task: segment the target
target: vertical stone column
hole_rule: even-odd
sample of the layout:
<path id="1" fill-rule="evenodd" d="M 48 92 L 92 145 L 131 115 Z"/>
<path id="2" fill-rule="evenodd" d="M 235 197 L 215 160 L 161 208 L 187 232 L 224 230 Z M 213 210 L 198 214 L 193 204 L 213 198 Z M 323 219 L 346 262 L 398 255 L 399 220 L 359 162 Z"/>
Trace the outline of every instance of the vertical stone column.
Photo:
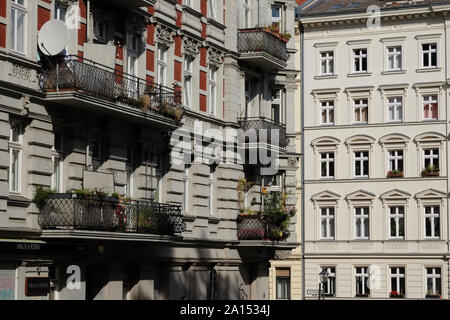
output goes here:
<path id="1" fill-rule="evenodd" d="M 181 265 L 171 265 L 168 268 L 168 296 L 168 300 L 179 300 L 187 296 L 186 279 L 186 274 Z"/>
<path id="2" fill-rule="evenodd" d="M 254 274 L 253 281 L 251 285 L 251 295 L 250 300 L 269 300 L 269 269 L 266 262 L 259 262 L 253 270 Z"/>
<path id="3" fill-rule="evenodd" d="M 7 207 L 7 199 L 9 196 L 9 186 L 7 180 L 8 173 L 9 167 L 9 159 L 8 142 L 10 133 L 9 114 L 5 112 L 0 112 L 0 226 L 5 228 L 8 224 L 8 216 L 6 215 Z"/>

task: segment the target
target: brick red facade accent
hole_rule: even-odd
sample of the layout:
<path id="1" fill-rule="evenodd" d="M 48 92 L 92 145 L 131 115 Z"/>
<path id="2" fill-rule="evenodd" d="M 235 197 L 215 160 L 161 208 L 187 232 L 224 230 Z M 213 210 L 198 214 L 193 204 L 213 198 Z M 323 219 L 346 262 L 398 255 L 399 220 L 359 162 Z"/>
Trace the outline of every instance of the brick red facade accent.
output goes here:
<path id="1" fill-rule="evenodd" d="M 0 24 L 0 47 L 6 48 L 6 25 L 4 24 Z"/>
<path id="2" fill-rule="evenodd" d="M 7 4 L 7 0 L 0 0 L 0 16 L 2 17 L 6 17 Z"/>
<path id="3" fill-rule="evenodd" d="M 205 112 L 207 111 L 207 97 L 205 95 L 201 94 L 200 95 L 200 111 Z"/>
<path id="4" fill-rule="evenodd" d="M 182 81 L 182 63 L 178 61 L 175 61 L 174 64 L 174 80 L 177 81 Z"/>
<path id="5" fill-rule="evenodd" d="M 147 50 L 146 59 L 146 70 L 154 72 L 154 66 L 155 68 L 154 64 L 155 54 L 153 51 L 149 50 Z"/>
<path id="6" fill-rule="evenodd" d="M 46 22 L 50 20 L 50 16 L 51 12 L 48 9 L 38 6 L 38 17 L 37 26 L 37 30 L 40 30 L 41 28 Z"/>
<path id="7" fill-rule="evenodd" d="M 87 39 L 87 33 L 86 35 L 87 29 L 87 28 L 85 24 L 81 23 L 78 32 L 78 45 L 83 46 Z"/>
<path id="8" fill-rule="evenodd" d="M 203 71 L 200 71 L 200 90 L 205 90 L 206 92 L 207 88 L 207 84 L 206 86 L 207 80 L 207 73 Z"/>

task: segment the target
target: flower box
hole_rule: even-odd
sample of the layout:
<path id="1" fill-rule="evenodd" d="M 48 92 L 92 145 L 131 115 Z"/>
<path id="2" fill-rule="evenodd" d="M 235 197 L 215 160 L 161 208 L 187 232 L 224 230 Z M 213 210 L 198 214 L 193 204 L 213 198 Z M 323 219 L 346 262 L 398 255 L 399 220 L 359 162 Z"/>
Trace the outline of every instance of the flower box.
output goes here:
<path id="1" fill-rule="evenodd" d="M 387 178 L 402 178 L 404 177 L 404 173 L 403 171 L 393 170 L 392 171 L 388 171 L 387 176 Z"/>
<path id="2" fill-rule="evenodd" d="M 390 292 L 390 298 L 404 298 L 404 294 L 402 294 L 398 292 L 394 291 L 395 292 Z"/>
<path id="3" fill-rule="evenodd" d="M 427 177 L 440 176 L 440 172 L 438 171 L 434 172 L 430 171 L 423 171 L 422 174 L 423 177 Z"/>

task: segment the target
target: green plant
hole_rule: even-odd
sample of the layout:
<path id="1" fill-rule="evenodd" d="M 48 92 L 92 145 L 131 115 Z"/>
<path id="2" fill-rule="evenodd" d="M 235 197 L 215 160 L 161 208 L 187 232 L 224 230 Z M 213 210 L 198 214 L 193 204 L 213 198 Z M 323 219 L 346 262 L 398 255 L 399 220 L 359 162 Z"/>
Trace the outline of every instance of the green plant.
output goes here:
<path id="1" fill-rule="evenodd" d="M 430 165 L 422 171 L 422 176 L 427 175 L 438 175 L 440 171 L 438 167 L 436 166 Z"/>
<path id="2" fill-rule="evenodd" d="M 269 192 L 264 197 L 264 214 L 268 223 L 269 227 L 269 232 L 271 239 L 276 241 L 285 239 L 287 237 L 288 233 L 287 229 L 289 228 L 291 215 L 295 214 L 292 208 L 287 208 L 285 204 L 287 198 L 287 194 L 280 192 Z"/>
<path id="3" fill-rule="evenodd" d="M 48 199 L 55 193 L 55 191 L 50 189 L 44 189 L 43 187 L 39 186 L 37 186 L 35 191 L 34 198 L 33 196 L 32 202 L 37 206 L 39 210 L 42 210 L 46 204 Z"/>

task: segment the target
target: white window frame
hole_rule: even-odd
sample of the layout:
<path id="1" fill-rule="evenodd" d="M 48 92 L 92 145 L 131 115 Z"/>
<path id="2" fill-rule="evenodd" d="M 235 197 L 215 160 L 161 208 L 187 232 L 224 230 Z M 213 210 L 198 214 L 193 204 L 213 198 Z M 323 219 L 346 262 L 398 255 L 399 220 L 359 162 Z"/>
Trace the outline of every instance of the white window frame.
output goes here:
<path id="1" fill-rule="evenodd" d="M 283 101 L 283 93 L 282 89 L 272 89 L 271 106 L 271 120 L 277 123 L 283 123 L 284 123 L 283 118 L 284 120 Z M 278 106 L 278 113 L 279 121 L 277 122 L 274 118 L 274 116 L 273 111 L 275 106 Z M 274 92 L 276 92 L 275 96 Z"/>
<path id="2" fill-rule="evenodd" d="M 183 89 L 184 97 L 184 105 L 188 108 L 192 109 L 192 95 L 193 97 L 192 90 L 193 68 L 193 64 L 194 60 L 189 56 L 185 56 L 184 65 L 184 84 L 183 82 L 184 90 Z"/>
<path id="3" fill-rule="evenodd" d="M 368 49 L 366 48 L 356 48 L 352 50 L 353 56 L 353 72 L 356 73 L 367 73 L 368 71 Z M 367 69 L 363 70 L 363 62 L 364 58 L 366 61 L 366 68 Z M 358 62 L 358 66 L 360 70 L 356 70 L 356 62 Z"/>
<path id="4" fill-rule="evenodd" d="M 320 51 L 319 52 L 319 62 L 320 60 L 319 67 L 320 67 L 319 71 L 319 75 L 322 76 L 330 76 L 335 74 L 335 54 L 334 50 L 322 50 Z M 325 72 L 323 72 L 323 68 L 322 67 L 324 63 L 325 65 Z M 325 54 L 325 56 L 322 55 Z M 331 71 L 332 68 L 332 73 Z"/>
<path id="5" fill-rule="evenodd" d="M 335 111 L 334 104 L 335 104 L 334 100 L 329 100 L 325 101 L 321 101 L 320 104 L 320 112 L 321 110 L 320 119 L 320 124 L 323 125 L 334 125 L 335 121 Z M 323 115 L 325 112 L 325 122 L 323 122 Z M 331 115 L 332 112 L 332 117 L 333 121 L 330 121 Z"/>
<path id="6" fill-rule="evenodd" d="M 441 214 L 441 206 L 437 205 L 425 205 L 423 206 L 424 214 L 424 238 L 427 239 L 441 239 L 441 227 L 442 223 Z M 427 219 L 430 219 L 431 223 L 431 235 L 427 235 L 427 226 L 426 228 L 427 223 Z M 439 226 L 439 235 L 435 235 L 436 218 L 438 220 Z M 427 213 L 427 208 L 431 209 L 431 213 Z M 438 213 L 435 213 L 435 208 L 438 208 Z"/>
<path id="7" fill-rule="evenodd" d="M 133 76 L 138 77 L 138 70 L 139 64 L 138 65 L 139 40 L 139 36 L 135 34 L 128 34 L 127 55 L 128 55 L 127 64 L 127 73 Z"/>
<path id="8" fill-rule="evenodd" d="M 439 100 L 439 96 L 436 94 L 425 94 L 427 95 L 422 95 L 422 119 L 425 121 L 439 120 L 439 111 L 440 107 Z M 433 104 L 437 104 L 437 118 L 428 117 L 427 119 L 425 116 L 425 105 L 431 106 L 429 105 Z M 431 114 L 431 111 L 430 107 L 428 107 L 429 111 L 428 114 Z"/>
<path id="9" fill-rule="evenodd" d="M 157 77 L 157 83 L 162 86 L 167 87 L 167 62 L 168 48 L 164 46 L 160 46 L 158 47 L 157 56 L 157 72 L 158 70 Z"/>
<path id="10" fill-rule="evenodd" d="M 98 41 L 104 43 L 108 42 L 107 41 L 109 30 L 108 24 L 107 20 L 102 18 L 97 15 L 98 16 L 94 16 L 93 23 L 93 38 Z M 100 34 L 96 31 L 100 31 L 103 35 Z M 100 30 L 98 27 L 99 25 L 101 28 Z"/>
<path id="11" fill-rule="evenodd" d="M 320 152 L 319 159 L 320 157 L 320 178 L 325 179 L 331 179 L 335 177 L 335 173 L 336 168 L 335 163 L 336 157 L 334 152 Z M 326 175 L 322 177 L 322 165 L 325 164 L 326 168 Z M 330 176 L 331 166 L 333 166 L 333 170 L 334 174 Z M 326 154 L 326 158 L 322 158 L 322 155 Z M 334 155 L 332 156 L 334 157 L 330 157 L 330 154 Z"/>
<path id="12" fill-rule="evenodd" d="M 283 9 L 281 5 L 272 5 L 270 9 L 271 11 L 270 15 L 272 24 L 277 24 L 279 28 L 279 33 L 283 32 L 282 29 L 283 28 L 282 23 Z M 279 10 L 279 17 L 274 17 L 273 14 L 273 9 L 276 8 Z"/>
<path id="13" fill-rule="evenodd" d="M 185 168 L 183 179 L 183 199 L 182 208 L 185 214 L 189 212 L 189 181 L 190 183 L 189 176 L 189 168 Z"/>
<path id="14" fill-rule="evenodd" d="M 370 150 L 354 150 L 353 153 L 354 157 L 353 166 L 354 177 L 357 178 L 369 178 L 370 174 Z M 366 176 L 364 173 L 364 164 L 366 160 L 368 166 L 367 170 L 368 174 Z M 360 170 L 359 174 L 357 174 L 356 169 L 356 163 L 360 161 Z M 364 155 L 364 153 L 367 153 L 367 156 Z"/>
<path id="15" fill-rule="evenodd" d="M 208 1 L 208 9 L 210 18 L 215 19 L 217 14 L 216 9 L 217 11 L 216 2 L 217 1 Z"/>
<path id="16" fill-rule="evenodd" d="M 250 28 L 251 26 L 251 0 L 243 0 L 244 19 L 244 28 Z"/>
<path id="17" fill-rule="evenodd" d="M 368 206 L 362 207 L 364 206 L 356 206 L 353 208 L 354 212 L 354 223 L 355 231 L 354 235 L 355 239 L 360 240 L 360 239 L 364 240 L 368 240 L 370 239 L 370 214 L 371 208 Z M 357 223 L 358 219 L 360 222 L 361 234 L 359 237 L 357 234 L 358 232 L 357 227 Z M 366 233 L 365 229 L 366 223 L 368 226 L 368 232 L 369 234 L 364 234 Z M 367 212 L 366 214 L 366 210 L 367 208 Z"/>
<path id="18" fill-rule="evenodd" d="M 217 92 L 217 75 L 219 70 L 215 68 L 211 67 L 209 69 L 209 108 L 210 114 L 215 116 L 217 112 L 217 99 L 218 101 Z"/>
<path id="19" fill-rule="evenodd" d="M 134 148 L 130 147 L 127 147 L 127 157 L 125 167 L 126 165 L 126 176 L 125 195 L 130 198 L 134 198 Z"/>
<path id="20" fill-rule="evenodd" d="M 389 283 L 390 288 L 390 292 L 396 291 L 400 294 L 406 295 L 406 268 L 403 266 L 390 266 L 389 269 L 390 280 Z M 397 287 L 395 291 L 393 287 L 392 289 L 392 279 L 395 279 L 395 283 Z M 403 294 L 401 291 L 401 279 L 404 279 L 403 284 L 404 282 Z M 400 269 L 403 269 L 403 273 L 401 272 L 402 270 Z"/>
<path id="21" fill-rule="evenodd" d="M 387 46 L 386 49 L 387 60 L 386 70 L 389 71 L 400 71 L 402 70 L 403 62 L 403 47 L 400 45 L 393 45 L 391 46 Z M 392 69 L 391 66 L 391 58 L 392 60 Z M 392 52 L 389 50 L 393 50 Z"/>
<path id="22" fill-rule="evenodd" d="M 437 290 L 437 281 L 441 282 L 440 283 L 440 288 L 441 292 L 439 294 L 441 297 L 443 289 L 442 278 L 442 267 L 427 267 L 429 266 L 425 267 L 425 289 L 426 291 L 425 296 L 430 295 L 438 295 Z M 432 293 L 428 295 L 428 279 L 432 279 L 432 287 L 431 289 Z M 428 269 L 432 269 L 432 274 L 428 274 Z M 439 272 L 436 271 L 439 270 Z"/>
<path id="23" fill-rule="evenodd" d="M 21 181 L 23 172 L 22 171 L 22 157 L 23 149 L 22 151 L 23 141 L 23 137 L 24 131 L 23 124 L 18 121 L 11 121 L 9 143 L 9 166 L 8 177 L 9 189 L 10 193 L 20 194 L 22 189 L 22 185 Z M 17 179 L 17 184 L 16 188 L 12 188 L 12 183 L 11 183 L 13 167 L 13 156 L 16 151 L 18 153 L 17 164 L 17 173 L 16 171 Z M 14 127 L 18 127 L 19 133 L 17 142 L 12 139 L 13 135 Z"/>
<path id="24" fill-rule="evenodd" d="M 63 192 L 63 170 L 64 166 L 63 159 L 63 136 L 61 132 L 57 132 L 53 133 L 56 135 L 60 135 L 61 143 L 60 149 L 56 149 L 56 145 L 53 145 L 52 150 L 52 158 L 53 168 L 55 168 L 55 165 L 58 165 L 59 174 L 59 178 L 58 181 L 55 181 L 55 172 L 53 171 L 51 178 L 51 189 L 54 190 L 59 193 Z"/>
<path id="25" fill-rule="evenodd" d="M 67 10 L 68 9 L 67 6 L 60 2 L 59 1 L 55 1 L 54 14 L 54 19 L 56 19 L 66 22 Z M 62 13 L 62 17 L 61 15 Z"/>
<path id="26" fill-rule="evenodd" d="M 320 239 L 323 240 L 334 240 L 335 238 L 336 226 L 336 208 L 334 207 L 322 207 L 319 209 L 320 215 Z M 324 226 L 322 222 L 325 222 L 325 226 Z M 323 231 L 325 231 L 325 235 L 323 235 Z"/>
<path id="27" fill-rule="evenodd" d="M 431 166 L 435 166 L 436 158 L 439 165 L 437 166 L 439 169 L 440 165 L 440 149 L 436 147 L 434 148 L 423 148 L 422 152 L 423 154 L 423 169 L 425 169 L 427 168 L 426 164 L 426 160 L 429 160 Z M 426 151 L 430 151 L 430 155 L 426 155 L 425 153 Z M 437 155 L 435 152 L 437 149 Z"/>
<path id="28" fill-rule="evenodd" d="M 404 171 L 405 167 L 404 155 L 405 153 L 403 149 L 398 149 L 392 150 L 394 149 L 390 150 L 387 150 L 388 154 L 388 166 L 390 171 L 396 170 L 400 170 L 399 167 L 399 163 L 401 160 L 402 164 L 402 168 L 403 167 L 402 171 Z M 403 155 L 399 155 L 399 152 L 403 153 L 401 154 Z M 394 166 L 392 166 L 392 162 L 394 162 Z"/>
<path id="29" fill-rule="evenodd" d="M 405 239 L 406 228 L 405 217 L 405 213 L 406 209 L 405 206 L 401 205 L 393 205 L 388 207 L 389 213 L 389 238 L 392 239 Z M 396 235 L 392 235 L 392 219 L 396 220 L 395 221 L 396 231 Z M 399 231 L 401 224 L 400 220 L 403 219 L 403 236 L 399 235 Z M 396 209 L 394 213 L 392 213 L 392 209 Z M 403 212 L 401 212 L 400 208 L 401 208 Z"/>
<path id="30" fill-rule="evenodd" d="M 26 55 L 27 49 L 27 39 L 28 31 L 27 33 L 28 21 L 28 17 L 27 0 L 23 0 L 23 5 L 18 3 L 19 0 L 10 0 L 11 8 L 10 10 L 11 22 L 9 23 L 10 29 L 9 35 L 11 36 L 10 43 L 11 41 L 11 51 L 18 53 L 22 55 Z M 23 33 L 23 51 L 19 51 L 17 48 L 17 25 L 18 17 L 17 13 L 24 14 Z M 15 12 L 14 17 L 14 21 L 12 21 L 13 17 L 13 11 Z M 15 28 L 12 28 L 14 24 Z"/>
<path id="31" fill-rule="evenodd" d="M 421 57 L 421 65 L 423 69 L 430 69 L 437 68 L 439 64 L 438 57 L 438 43 L 436 42 L 423 42 L 425 43 L 420 43 Z M 436 57 L 436 65 L 432 65 L 432 59 L 433 53 Z M 426 66 L 424 64 L 424 58 L 426 54 L 428 58 L 428 64 L 430 65 Z M 423 46 L 428 44 L 429 48 L 426 50 L 424 50 Z M 433 44 L 435 47 L 435 49 L 430 48 Z"/>
<path id="32" fill-rule="evenodd" d="M 368 283 L 370 280 L 370 267 L 368 266 L 356 266 L 354 267 L 355 277 L 355 296 L 357 297 L 363 295 L 368 291 L 368 296 L 370 296 L 370 291 L 371 291 L 368 285 Z M 359 296 L 358 294 L 358 290 L 357 286 L 358 278 L 362 278 L 362 285 L 363 285 L 361 294 Z M 358 268 L 360 268 L 362 272 L 358 273 L 358 272 Z"/>
<path id="33" fill-rule="evenodd" d="M 391 122 L 402 122 L 403 120 L 403 97 L 388 97 L 387 100 L 387 104 L 388 108 L 387 113 L 388 111 L 388 121 Z M 393 109 L 394 118 L 391 117 L 391 109 Z"/>
<path id="34" fill-rule="evenodd" d="M 334 266 L 323 266 L 322 268 L 321 266 L 321 271 L 324 270 L 327 272 L 328 278 L 326 284 L 322 286 L 323 292 L 324 295 L 330 297 L 335 297 L 336 295 L 336 267 Z"/>
<path id="35" fill-rule="evenodd" d="M 208 198 L 209 203 L 208 207 L 210 216 L 214 216 L 214 212 L 215 194 L 215 179 L 214 181 L 215 176 L 213 171 L 210 171 L 209 179 L 208 183 L 209 187 L 209 200 Z"/>
<path id="36" fill-rule="evenodd" d="M 353 119 L 355 124 L 367 124 L 369 121 L 369 100 L 365 98 L 358 98 L 353 100 L 353 107 L 354 105 L 353 112 Z M 357 120 L 356 117 L 357 111 L 361 120 L 363 117 L 363 111 L 365 108 L 367 115 L 367 121 L 366 121 Z"/>

